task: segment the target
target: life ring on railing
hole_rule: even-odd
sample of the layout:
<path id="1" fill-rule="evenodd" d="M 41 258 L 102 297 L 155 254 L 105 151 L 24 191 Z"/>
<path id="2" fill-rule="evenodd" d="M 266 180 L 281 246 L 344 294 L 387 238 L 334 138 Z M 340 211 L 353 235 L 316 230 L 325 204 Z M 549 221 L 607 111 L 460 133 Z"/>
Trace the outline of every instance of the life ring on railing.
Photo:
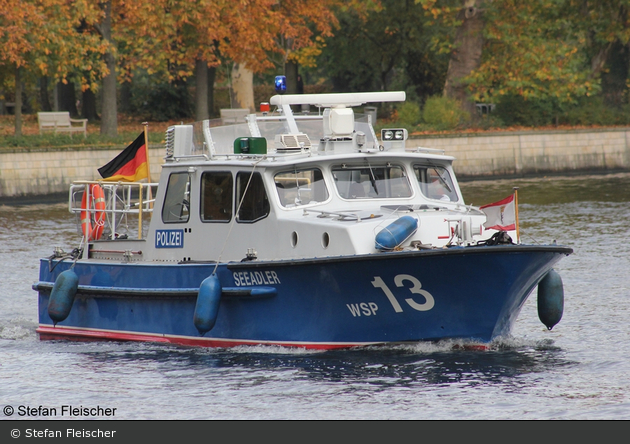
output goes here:
<path id="1" fill-rule="evenodd" d="M 97 184 L 91 184 L 89 187 L 89 192 L 84 192 L 81 206 L 82 210 L 80 214 L 83 235 L 90 240 L 98 240 L 102 236 L 104 227 L 106 205 L 103 188 Z M 95 214 L 92 219 L 92 212 Z"/>

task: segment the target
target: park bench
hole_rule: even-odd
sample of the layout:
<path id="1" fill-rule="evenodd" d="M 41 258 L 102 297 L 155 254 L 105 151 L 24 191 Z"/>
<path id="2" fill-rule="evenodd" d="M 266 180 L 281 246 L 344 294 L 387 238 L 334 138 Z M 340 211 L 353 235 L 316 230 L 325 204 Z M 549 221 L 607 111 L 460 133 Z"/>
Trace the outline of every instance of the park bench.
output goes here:
<path id="1" fill-rule="evenodd" d="M 55 133 L 64 132 L 70 133 L 71 136 L 73 132 L 82 132 L 86 137 L 87 133 L 87 119 L 70 119 L 70 113 L 66 111 L 61 111 L 59 112 L 38 112 L 38 121 L 40 134 L 47 131 L 54 131 Z"/>
<path id="2" fill-rule="evenodd" d="M 246 122 L 247 115 L 251 113 L 249 109 L 245 108 L 233 108 L 231 109 L 221 109 L 220 112 L 221 119 L 222 119 L 224 124 L 227 123 L 242 123 Z"/>

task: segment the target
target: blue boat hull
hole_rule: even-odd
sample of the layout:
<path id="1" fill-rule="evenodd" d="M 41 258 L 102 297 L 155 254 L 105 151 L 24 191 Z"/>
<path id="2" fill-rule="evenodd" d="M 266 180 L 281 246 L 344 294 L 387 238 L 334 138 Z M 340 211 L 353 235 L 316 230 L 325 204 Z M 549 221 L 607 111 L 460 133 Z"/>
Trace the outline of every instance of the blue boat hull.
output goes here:
<path id="1" fill-rule="evenodd" d="M 73 268 L 78 278 L 78 289 L 67 318 L 55 325 L 48 312 L 51 291 L 57 277 L 72 266 L 70 262 L 41 260 L 39 282 L 32 287 L 39 292 L 39 332 L 42 339 L 62 337 L 123 340 L 157 341 L 206 346 L 230 346 L 244 344 L 273 344 L 321 349 L 375 344 L 438 340 L 452 338 L 486 342 L 508 334 L 528 296 L 553 265 L 573 250 L 565 247 L 545 246 L 502 245 L 386 253 L 372 255 L 305 260 L 227 263 L 216 265 L 211 263 L 152 264 L 77 261 Z M 193 322 L 200 286 L 215 270 L 221 292 L 209 332 L 201 334 Z"/>

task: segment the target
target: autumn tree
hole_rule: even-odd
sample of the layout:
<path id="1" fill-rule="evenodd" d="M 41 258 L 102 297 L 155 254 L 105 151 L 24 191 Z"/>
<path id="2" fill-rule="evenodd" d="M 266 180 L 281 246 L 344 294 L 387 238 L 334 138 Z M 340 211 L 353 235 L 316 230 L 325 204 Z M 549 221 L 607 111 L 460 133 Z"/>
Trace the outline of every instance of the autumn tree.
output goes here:
<path id="1" fill-rule="evenodd" d="M 321 41 L 316 37 L 329 35 L 337 20 L 332 12 L 332 6 L 338 4 L 339 0 L 236 0 L 202 0 L 195 2 L 157 0 L 149 3 L 138 2 L 136 6 L 126 5 L 125 28 L 129 34 L 124 40 L 135 43 L 124 56 L 127 67 L 141 66 L 152 71 L 168 70 L 171 80 L 195 76 L 197 81 L 196 117 L 202 120 L 208 113 L 205 108 L 207 69 L 226 63 L 233 64 L 232 74 L 241 76 L 243 88 L 234 90 L 235 106 L 253 108 L 253 79 L 251 74 L 287 65 L 297 67 L 298 62 L 311 63 Z M 289 80 L 295 80 L 295 76 L 288 73 Z"/>
<path id="2" fill-rule="evenodd" d="M 589 77 L 596 81 L 601 79 L 601 86 L 604 97 L 608 103 L 614 106 L 619 106 L 628 102 L 628 88 L 627 81 L 629 76 L 630 56 L 630 0 L 589 1 L 581 0 L 570 0 L 563 3 L 563 16 L 571 18 L 572 26 L 579 29 L 584 44 L 581 48 L 585 53 L 587 64 L 585 70 L 589 72 Z"/>
<path id="3" fill-rule="evenodd" d="M 289 93 L 296 93 L 297 89 L 299 66 L 314 66 L 316 58 L 321 52 L 325 38 L 332 37 L 338 22 L 335 12 L 344 4 L 348 7 L 353 7 L 358 3 L 354 1 L 344 2 L 333 0 L 326 0 L 322 1 L 312 0 L 303 1 L 299 0 L 283 0 L 276 5 L 279 18 L 275 32 L 276 36 L 275 40 L 278 52 L 282 57 L 283 70 L 287 78 L 287 89 Z"/>
<path id="4" fill-rule="evenodd" d="M 447 0 L 419 0 L 428 14 L 442 24 L 451 23 L 456 33 L 452 39 L 444 38 L 439 43 L 450 52 L 450 62 L 443 95 L 459 99 L 468 110 L 476 102 L 495 103 L 508 96 L 517 96 L 525 100 L 540 100 L 555 104 L 559 107 L 575 102 L 577 98 L 591 96 L 599 91 L 601 76 L 607 72 L 606 64 L 613 48 L 625 48 L 630 39 L 629 10 L 630 1 L 624 0 L 594 1 L 584 0 L 530 0 L 526 2 L 514 0 L 464 0 L 456 7 Z"/>
<path id="5" fill-rule="evenodd" d="M 150 75 L 163 74 L 170 83 L 184 82 L 190 78 L 196 78 L 196 114 L 200 120 L 209 117 L 208 99 L 209 67 L 215 67 L 220 63 L 217 54 L 217 41 L 228 37 L 227 28 L 220 18 L 221 11 L 229 6 L 229 2 L 222 0 L 202 0 L 195 2 L 157 0 L 150 2 L 144 1 L 127 4 L 125 13 L 120 23 L 120 54 L 119 67 L 121 71 L 121 80 L 129 82 L 133 79 L 135 70 L 142 69 Z"/>
<path id="6" fill-rule="evenodd" d="M 100 71 L 102 80 L 101 84 L 92 84 L 90 89 L 93 93 L 99 90 L 101 97 L 101 135 L 116 136 L 118 132 L 118 106 L 117 93 L 120 82 L 129 79 L 129 72 L 143 63 L 153 67 L 152 59 L 162 60 L 169 55 L 163 52 L 159 44 L 152 41 L 151 36 L 154 31 L 161 35 L 159 31 L 168 22 L 158 22 L 162 15 L 155 16 L 154 11 L 161 11 L 160 4 L 170 2 L 159 0 L 137 0 L 133 2 L 127 2 L 123 0 L 100 0 L 94 3 L 87 0 L 75 0 L 75 3 L 92 12 L 96 19 L 82 22 L 81 33 L 99 41 L 102 49 L 100 62 L 103 66 Z"/>
<path id="7" fill-rule="evenodd" d="M 490 3 L 486 11 L 486 42 L 483 59 L 477 70 L 469 76 L 469 89 L 476 100 L 487 102 L 498 101 L 502 96 L 513 94 L 528 99 L 540 99 L 553 101 L 560 103 L 571 102 L 577 97 L 595 93 L 599 89 L 595 78 L 596 74 L 588 68 L 589 62 L 585 48 L 587 36 L 583 29 L 576 25 L 578 17 L 574 14 L 568 16 L 561 3 L 548 0 L 538 0 L 526 2 L 512 0 Z"/>
<path id="8" fill-rule="evenodd" d="M 26 4 L 22 5 L 10 0 L 0 0 L 0 10 L 4 12 L 0 24 L 0 43 L 3 49 L 0 53 L 0 62 L 3 66 L 5 73 L 12 72 L 14 81 L 15 103 L 15 136 L 21 136 L 22 130 L 22 87 L 21 75 L 24 68 L 32 59 L 32 54 L 36 51 L 37 45 L 41 41 L 41 37 L 37 35 L 31 35 L 29 27 L 23 24 L 30 23 L 34 25 L 36 29 L 40 29 L 43 24 L 43 17 L 36 6 L 32 4 Z"/>
<path id="9" fill-rule="evenodd" d="M 334 31 L 334 36 L 324 41 L 325 48 L 318 60 L 321 75 L 329 77 L 336 91 L 353 91 L 388 90 L 393 88 L 408 90 L 410 99 L 421 101 L 443 89 L 447 58 L 446 53 L 441 53 L 433 41 L 434 36 L 444 37 L 451 29 L 432 22 L 433 18 L 428 16 L 423 5 L 413 0 L 382 0 L 375 3 L 366 3 L 341 6 L 337 13 L 339 25 Z"/>
<path id="10" fill-rule="evenodd" d="M 15 103 L 15 135 L 21 135 L 22 115 L 22 84 L 23 74 L 27 72 L 37 76 L 51 76 L 56 79 L 65 82 L 70 74 L 79 70 L 87 74 L 78 80 L 85 86 L 96 81 L 99 73 L 98 56 L 104 49 L 101 43 L 89 36 L 76 31 L 82 21 L 94 21 L 96 17 L 87 5 L 87 0 L 71 2 L 63 0 L 0 0 L 0 10 L 3 14 L 0 20 L 0 41 L 3 49 L 0 53 L 0 64 L 4 73 L 12 69 L 14 73 Z"/>
<path id="11" fill-rule="evenodd" d="M 102 103 L 101 134 L 112 136 L 117 135 L 117 118 L 118 114 L 117 91 L 120 84 L 131 81 L 136 70 L 143 69 L 150 75 L 163 74 L 171 81 L 185 79 L 193 74 L 193 67 L 199 58 L 213 52 L 205 50 L 208 40 L 204 37 L 215 32 L 216 6 L 228 5 L 226 0 L 201 0 L 197 2 L 189 2 L 181 0 L 138 0 L 131 2 L 120 0 L 105 0 L 97 3 L 102 12 L 100 21 L 93 24 L 93 33 L 99 36 L 109 49 L 103 56 L 107 67 L 101 88 Z"/>
<path id="12" fill-rule="evenodd" d="M 164 73 L 172 83 L 197 77 L 197 114 L 199 118 L 207 118 L 207 70 L 227 62 L 251 72 L 260 72 L 278 67 L 278 58 L 296 74 L 298 63 L 311 63 L 321 44 L 319 37 L 330 35 L 336 19 L 331 9 L 340 0 L 237 0 L 201 0 L 194 2 L 179 0 L 139 0 L 132 2 L 120 0 L 103 0 L 96 2 L 85 0 L 3 0 L 3 10 L 7 10 L 2 34 L 12 52 L 3 55 L 3 60 L 17 67 L 37 67 L 43 76 L 52 74 L 54 80 L 68 81 L 76 75 L 84 91 L 101 93 L 101 134 L 112 136 L 117 135 L 117 91 L 119 83 L 130 81 L 135 70 L 142 69 L 150 75 Z M 296 77 L 287 72 L 293 86 Z M 21 36 L 20 44 L 11 46 Z M 11 27 L 20 28 L 20 32 L 14 32 Z M 250 76 L 248 88 L 253 88 Z"/>
<path id="13" fill-rule="evenodd" d="M 106 66 L 106 72 L 102 80 L 102 90 L 101 125 L 100 130 L 101 134 L 109 136 L 117 136 L 117 116 L 118 114 L 116 92 L 117 94 L 116 53 L 116 47 L 112 36 L 113 8 L 113 0 L 103 1 L 98 3 L 103 13 L 101 21 L 94 23 L 94 27 L 102 39 L 107 45 L 108 50 L 103 54 L 103 60 Z"/>
<path id="14" fill-rule="evenodd" d="M 218 49 L 221 54 L 236 64 L 237 72 L 252 78 L 244 71 L 261 72 L 271 69 L 278 70 L 287 76 L 287 89 L 289 93 L 297 93 L 297 78 L 299 64 L 311 65 L 321 50 L 323 38 L 332 35 L 333 28 L 338 23 L 333 10 L 341 4 L 341 0 L 263 0 L 252 2 L 241 0 L 222 12 L 222 18 L 229 28 L 228 37 L 219 41 Z M 242 87 L 251 90 L 254 85 L 244 83 Z M 253 107 L 253 103 L 241 103 L 241 107 Z M 240 94 L 248 95 L 241 90 Z"/>
<path id="15" fill-rule="evenodd" d="M 457 98 L 470 110 L 476 101 L 494 102 L 508 95 L 564 103 L 598 91 L 600 75 L 607 73 L 606 63 L 614 47 L 623 47 L 628 44 L 627 0 L 592 1 L 584 0 L 532 0 L 525 2 L 509 0 L 421 0 L 360 2 L 273 0 L 246 1 L 208 0 L 189 2 L 158 0 L 126 3 L 119 29 L 128 32 L 119 39 L 128 43 L 128 48 L 119 51 L 122 67 L 144 66 L 149 72 L 168 71 L 171 79 L 193 77 L 197 79 L 197 116 L 205 117 L 205 70 L 227 63 L 234 63 L 234 72 L 262 72 L 275 69 L 287 74 L 290 91 L 294 91 L 297 66 L 313 63 L 326 45 L 338 47 L 340 56 L 337 62 L 327 63 L 333 76 L 343 66 L 354 65 L 354 72 L 347 79 L 355 83 L 361 79 L 374 80 L 370 73 L 378 67 L 378 88 L 385 88 L 393 72 L 405 71 L 411 82 L 426 85 L 444 80 L 444 95 Z M 374 20 L 349 22 L 343 17 L 358 16 L 366 17 L 372 13 Z M 344 28 L 336 28 L 337 18 L 342 16 Z M 418 89 L 420 95 L 427 94 L 431 89 Z M 451 61 L 443 65 L 444 55 Z"/>
<path id="16" fill-rule="evenodd" d="M 451 52 L 444 88 L 444 95 L 460 102 L 465 110 L 472 113 L 475 105 L 470 99 L 470 93 L 467 87 L 466 78 L 480 67 L 482 59 L 482 54 L 484 43 L 484 33 L 485 19 L 484 0 L 464 0 L 462 6 L 456 14 L 456 19 L 459 23 Z"/>

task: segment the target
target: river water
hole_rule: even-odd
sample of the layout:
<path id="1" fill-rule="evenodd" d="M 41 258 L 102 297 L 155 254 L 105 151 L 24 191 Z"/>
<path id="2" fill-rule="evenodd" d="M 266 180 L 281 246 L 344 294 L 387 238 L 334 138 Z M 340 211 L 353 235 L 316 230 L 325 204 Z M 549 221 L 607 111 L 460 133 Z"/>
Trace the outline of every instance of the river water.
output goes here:
<path id="1" fill-rule="evenodd" d="M 451 343 L 426 344 L 358 350 L 316 352 L 267 347 L 241 347 L 233 349 L 208 349 L 137 343 L 40 341 L 37 336 L 37 297 L 31 286 L 37 279 L 39 257 L 48 257 L 57 245 L 69 252 L 78 242 L 76 224 L 65 203 L 0 205 L 0 404 L 6 409 L 0 419 L 69 419 L 59 411 L 62 405 L 117 409 L 113 416 L 86 417 L 77 419 L 224 419 L 377 419 L 400 420 L 425 419 L 630 419 L 630 248 L 628 243 L 630 211 L 630 174 L 464 182 L 461 186 L 467 203 L 480 205 L 504 198 L 518 187 L 521 240 L 525 243 L 556 243 L 574 247 L 574 254 L 562 260 L 556 268 L 564 280 L 565 310 L 561 322 L 549 332 L 538 319 L 535 292 L 524 307 L 510 338 L 495 344 L 487 351 L 460 350 Z M 6 405 L 15 410 L 7 417 Z M 26 407 L 39 410 L 27 415 Z"/>

